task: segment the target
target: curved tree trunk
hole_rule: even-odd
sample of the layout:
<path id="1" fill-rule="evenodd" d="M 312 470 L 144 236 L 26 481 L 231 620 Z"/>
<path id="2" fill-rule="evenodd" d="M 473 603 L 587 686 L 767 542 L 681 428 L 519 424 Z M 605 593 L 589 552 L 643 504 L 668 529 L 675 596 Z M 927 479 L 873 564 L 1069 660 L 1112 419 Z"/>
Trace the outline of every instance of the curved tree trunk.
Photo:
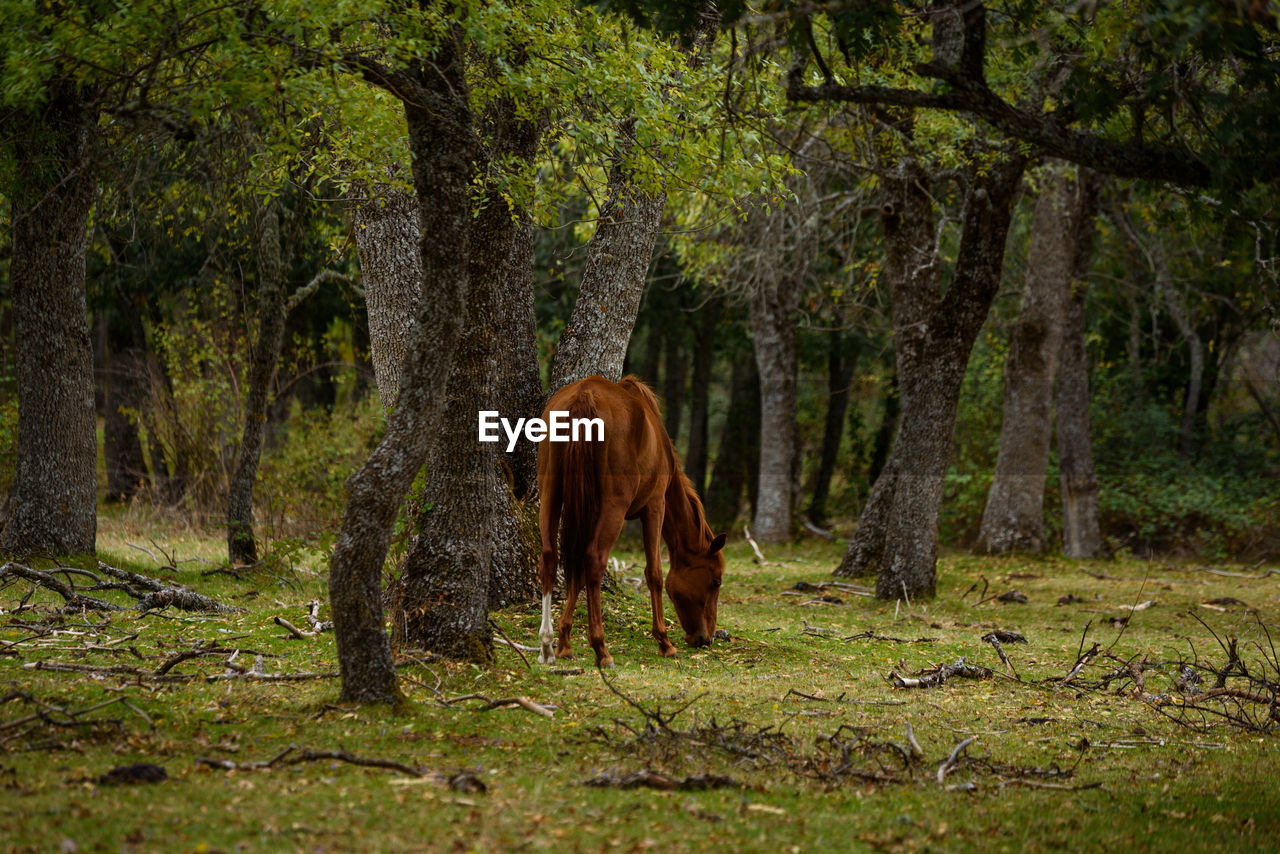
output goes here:
<path id="1" fill-rule="evenodd" d="M 881 599 L 932 597 L 936 586 L 937 527 L 960 390 L 971 349 L 999 286 L 1008 227 L 1025 160 L 1019 157 L 991 166 L 985 174 L 972 174 L 962 216 L 962 234 L 953 278 L 944 295 L 939 293 L 932 204 L 923 188 L 923 174 L 908 162 L 887 188 L 890 195 L 885 211 L 886 258 L 884 274 L 892 290 L 902 415 L 891 455 L 859 520 L 859 528 L 836 574 L 852 575 L 876 571 L 876 593 Z"/>
<path id="2" fill-rule="evenodd" d="M 829 334 L 828 385 L 828 402 L 819 467 L 816 472 L 812 499 L 808 511 L 811 521 L 818 526 L 825 526 L 827 519 L 826 503 L 828 499 L 831 480 L 838 457 L 850 395 L 850 386 L 857 361 L 856 352 L 851 356 L 845 354 L 845 338 L 840 328 L 833 328 Z"/>
<path id="3" fill-rule="evenodd" d="M 7 503 L 0 549 L 14 553 L 47 552 L 58 554 L 93 552 L 96 533 L 96 444 L 92 349 L 88 325 L 85 273 L 88 218 L 97 185 L 89 154 L 97 131 L 96 112 L 69 87 L 54 92 L 40 115 L 20 117 L 1 130 L 13 133 L 18 161 L 11 204 L 11 257 L 9 275 L 18 341 L 15 369 L 19 404 L 17 460 L 13 485 Z"/>
<path id="4" fill-rule="evenodd" d="M 1074 274 L 1074 235 L 1080 215 L 1072 169 L 1058 163 L 1034 207 L 1021 310 L 1010 334 L 1010 348 L 1005 365 L 1003 417 L 998 456 L 975 550 L 988 553 L 1027 552 L 1037 554 L 1045 550 L 1043 501 L 1052 427 L 1053 382 L 1061 346 L 1065 298 Z"/>
<path id="5" fill-rule="evenodd" d="M 258 244 L 258 333 L 253 352 L 245 414 L 245 422 L 236 465 L 229 484 L 227 519 L 228 554 L 231 565 L 252 565 L 258 561 L 254 531 L 253 492 L 265 434 L 270 386 L 280 357 L 285 331 L 285 270 L 281 250 L 279 212 L 276 202 L 269 202 L 263 212 Z"/>
<path id="6" fill-rule="evenodd" d="M 752 526 L 755 538 L 763 542 L 779 542 L 791 538 L 794 491 L 793 466 L 796 449 L 796 380 L 797 368 L 795 315 L 798 309 L 802 280 L 797 276 L 786 276 L 778 279 L 762 281 L 752 294 L 750 306 L 756 364 L 760 380 L 760 445 L 759 482 Z"/>
<path id="7" fill-rule="evenodd" d="M 1082 170 L 1077 186 L 1079 216 L 1072 221 L 1073 251 L 1072 282 L 1065 309 L 1056 406 L 1058 456 L 1063 514 L 1063 548 L 1065 556 L 1078 559 L 1104 557 L 1109 552 L 1101 533 L 1097 482 L 1092 459 L 1089 414 L 1089 369 L 1085 344 L 1087 280 L 1093 252 L 1094 223 L 1098 208 L 1098 176 Z"/>
<path id="8" fill-rule="evenodd" d="M 409 72 L 428 105 L 412 99 L 404 101 L 419 212 L 421 269 L 434 271 L 431 300 L 420 300 L 396 400 L 384 437 L 365 463 L 346 481 L 348 499 L 341 530 L 333 552 L 329 585 L 344 701 L 393 702 L 400 698 L 382 604 L 382 573 L 396 512 L 413 479 L 425 461 L 441 426 L 448 380 L 467 308 L 468 258 L 472 210 L 468 196 L 478 152 L 471 115 L 459 35 L 456 31 L 438 48 L 430 70 L 419 66 Z"/>
<path id="9" fill-rule="evenodd" d="M 615 382 L 619 381 L 630 337 L 637 317 L 656 238 L 666 202 L 665 194 L 654 195 L 638 190 L 631 182 L 629 170 L 617 162 L 610 171 L 609 195 L 590 243 L 580 289 L 569 320 L 561 334 L 552 362 L 550 389 L 552 393 L 566 385 L 597 374 Z M 624 127 L 622 133 L 629 136 L 630 128 Z"/>
<path id="10" fill-rule="evenodd" d="M 353 207 L 353 228 L 365 297 L 370 343 L 370 355 L 383 409 L 389 411 L 394 404 L 403 365 L 413 332 L 412 321 L 417 315 L 423 284 L 419 239 L 417 202 L 413 195 L 388 185 L 373 185 L 363 189 Z"/>

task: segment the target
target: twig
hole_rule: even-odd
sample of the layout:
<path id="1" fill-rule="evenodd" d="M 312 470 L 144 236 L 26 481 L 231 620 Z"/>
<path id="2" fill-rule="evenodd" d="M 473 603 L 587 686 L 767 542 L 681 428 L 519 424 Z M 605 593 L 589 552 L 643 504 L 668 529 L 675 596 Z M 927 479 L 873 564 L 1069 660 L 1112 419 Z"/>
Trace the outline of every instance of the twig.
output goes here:
<path id="1" fill-rule="evenodd" d="M 542 705 L 524 696 L 493 699 L 484 694 L 474 693 L 452 698 L 441 698 L 440 702 L 448 707 L 464 701 L 473 700 L 481 700 L 485 705 L 477 708 L 481 711 L 486 711 L 517 706 L 548 718 L 554 718 L 554 711 L 552 707 Z"/>
<path id="2" fill-rule="evenodd" d="M 748 526 L 744 525 L 744 536 L 752 548 L 755 555 L 755 561 L 761 565 L 770 565 L 770 562 L 766 560 L 757 543 L 750 534 Z"/>
<path id="3" fill-rule="evenodd" d="M 961 741 L 950 754 L 939 766 L 936 773 L 936 780 L 939 785 L 943 784 L 945 776 L 956 764 L 962 752 L 971 744 L 976 740 L 976 736 L 970 736 Z"/>
<path id="4" fill-rule="evenodd" d="M 531 665 L 521 648 L 513 642 L 493 619 L 487 620 L 491 626 L 499 635 L 519 656 L 526 666 L 527 669 L 532 670 Z"/>
<path id="5" fill-rule="evenodd" d="M 642 771 L 628 773 L 620 776 L 606 773 L 582 782 L 583 786 L 629 789 L 641 787 L 651 788 L 663 791 L 686 790 L 703 790 L 728 787 L 741 788 L 745 785 L 732 777 L 720 775 L 693 775 L 678 779 L 647 769 Z"/>
<path id="6" fill-rule="evenodd" d="M 421 778 L 428 776 L 426 771 L 393 760 L 373 757 L 365 757 L 352 754 L 344 750 L 315 750 L 290 746 L 271 759 L 264 761 L 242 762 L 204 757 L 195 758 L 196 763 L 221 770 L 265 770 L 307 762 L 329 760 L 338 761 L 365 767 L 381 768 L 396 771 L 410 777 Z"/>

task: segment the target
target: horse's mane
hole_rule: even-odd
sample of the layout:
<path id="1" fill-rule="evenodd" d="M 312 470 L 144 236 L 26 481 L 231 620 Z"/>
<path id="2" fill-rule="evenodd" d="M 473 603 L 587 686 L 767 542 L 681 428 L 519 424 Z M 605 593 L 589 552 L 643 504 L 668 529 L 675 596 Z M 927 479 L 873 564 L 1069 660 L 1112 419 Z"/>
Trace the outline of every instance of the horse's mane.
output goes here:
<path id="1" fill-rule="evenodd" d="M 655 393 L 645 382 L 629 374 L 619 384 L 638 396 L 650 408 L 660 427 L 659 435 L 672 470 L 672 478 L 666 494 L 666 506 L 675 528 L 683 534 L 695 533 L 698 538 L 695 542 L 685 542 L 686 547 L 693 549 L 705 546 L 714 536 L 706 520 L 704 508 L 696 489 L 683 470 L 678 453 L 663 424 L 661 408 Z"/>

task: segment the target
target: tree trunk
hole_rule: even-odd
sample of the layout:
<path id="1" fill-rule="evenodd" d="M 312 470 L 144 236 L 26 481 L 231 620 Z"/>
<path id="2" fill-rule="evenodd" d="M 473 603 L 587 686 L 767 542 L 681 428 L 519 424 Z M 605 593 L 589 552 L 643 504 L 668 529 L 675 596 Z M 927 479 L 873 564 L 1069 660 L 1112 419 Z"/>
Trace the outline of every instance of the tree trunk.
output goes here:
<path id="1" fill-rule="evenodd" d="M 453 659 L 484 662 L 492 655 L 488 608 L 533 599 L 538 593 L 536 560 L 540 553 L 536 517 L 515 502 L 494 447 L 476 441 L 477 412 L 498 407 L 499 363 L 516 367 L 516 353 L 503 351 L 521 344 L 520 352 L 533 359 L 522 367 L 537 369 L 535 342 L 522 337 L 532 333 L 532 269 L 512 270 L 512 264 L 531 262 L 532 252 L 516 243 L 528 236 L 519 213 L 513 213 L 503 194 L 491 191 L 472 221 L 469 260 L 470 295 L 466 309 L 466 321 L 449 384 L 448 404 L 441 433 L 428 462 L 416 537 L 404 560 L 393 641 L 421 646 Z M 535 155 L 538 125 L 517 120 L 514 102 L 495 103 L 485 123 L 493 135 L 491 161 L 511 155 L 527 160 Z M 530 289 L 507 305 L 502 292 L 518 289 L 513 283 L 525 282 Z M 539 397 L 521 401 L 519 406 L 538 405 Z M 423 267 L 428 277 L 436 275 L 431 267 Z"/>
<path id="2" fill-rule="evenodd" d="M 388 185 L 373 185 L 360 192 L 353 208 L 353 226 L 365 297 L 370 343 L 370 356 L 383 409 L 390 411 L 400 384 L 401 371 L 413 332 L 411 320 L 417 316 L 423 281 L 419 248 L 418 207 L 413 195 Z"/>
<path id="3" fill-rule="evenodd" d="M 649 194 L 638 189 L 632 184 L 629 170 L 619 161 L 610 170 L 608 200 L 601 211 L 596 230 L 589 244 L 581 285 L 570 318 L 561 334 L 552 363 L 550 389 L 553 393 L 567 384 L 597 374 L 615 382 L 620 381 L 623 362 L 638 312 L 666 199 L 665 194 Z M 620 134 L 630 136 L 630 120 Z"/>
<path id="4" fill-rule="evenodd" d="M 1092 459 L 1089 414 L 1089 368 L 1086 350 L 1086 299 L 1100 184 L 1096 175 L 1082 170 L 1077 186 L 1079 215 L 1072 220 L 1073 257 L 1071 286 L 1066 305 L 1056 404 L 1057 438 L 1063 518 L 1063 550 L 1067 557 L 1078 559 L 1103 557 L 1109 552 L 1101 534 L 1097 483 Z"/>
<path id="5" fill-rule="evenodd" d="M 285 332 L 285 266 L 281 251 L 278 204 L 272 201 L 264 208 L 258 243 L 258 333 L 252 355 L 243 433 L 236 464 L 229 485 L 227 519 L 228 554 L 230 565 L 253 565 L 258 561 L 254 531 L 253 492 L 265 435 L 270 387 L 280 356 Z"/>
<path id="6" fill-rule="evenodd" d="M 705 506 L 708 520 L 714 530 L 723 531 L 732 527 L 739 517 L 744 490 L 750 490 L 757 479 L 753 470 L 758 461 L 760 396 L 758 372 L 754 358 L 748 357 L 733 359 L 730 400 L 708 489 Z M 752 495 L 749 506 L 754 507 L 755 499 Z"/>
<path id="7" fill-rule="evenodd" d="M 1053 383 L 1061 346 L 1065 298 L 1074 275 L 1074 241 L 1079 219 L 1084 216 L 1071 170 L 1063 164 L 1056 164 L 1034 207 L 1021 311 L 1010 333 L 1010 349 L 1006 361 L 1002 428 L 996 465 L 981 524 L 976 551 L 999 554 L 1017 551 L 1038 554 L 1045 550 L 1043 500 L 1052 426 Z"/>
<path id="8" fill-rule="evenodd" d="M 97 129 L 96 114 L 70 86 L 55 90 L 39 115 L 22 116 L 3 129 L 13 134 L 17 159 L 10 202 L 12 251 L 9 274 L 18 343 L 15 368 L 19 405 L 17 456 L 14 480 L 7 504 L 0 549 L 14 553 L 90 553 L 96 546 L 96 442 L 92 348 L 88 325 L 85 273 L 88 218 L 97 186 L 90 156 Z"/>
<path id="9" fill-rule="evenodd" d="M 600 211 L 596 231 L 591 240 L 579 290 L 570 318 L 561 334 L 551 367 L 550 393 L 583 378 L 598 375 L 615 382 L 621 379 L 628 346 L 639 310 L 656 239 L 666 205 L 666 191 L 651 194 L 636 188 L 625 162 L 634 145 L 635 119 L 625 119 L 618 130 L 619 148 L 609 174 L 607 201 Z M 707 60 L 721 18 L 713 3 L 701 3 L 692 39 L 685 50 L 692 68 Z"/>
<path id="10" fill-rule="evenodd" d="M 497 408 L 504 416 L 512 418 L 541 416 L 544 398 L 538 358 L 534 287 L 534 226 L 528 221 L 522 223 L 512 240 L 510 257 L 506 262 L 507 280 L 498 290 L 498 301 L 494 319 L 496 339 L 503 344 L 498 349 Z M 501 456 L 510 472 L 512 490 L 517 500 L 524 501 L 536 497 L 536 443 L 520 442 L 510 454 L 502 444 Z"/>
<path id="11" fill-rule="evenodd" d="M 715 335 L 719 318 L 719 300 L 713 297 L 705 302 L 697 316 L 690 394 L 690 432 L 684 470 L 700 496 L 705 497 L 707 488 L 709 394 L 715 354 Z"/>
<path id="12" fill-rule="evenodd" d="M 420 301 L 395 402 L 384 437 L 365 463 L 347 480 L 348 499 L 341 530 L 333 552 L 329 585 L 344 701 L 393 702 L 400 698 L 382 604 L 382 571 L 398 506 L 431 449 L 443 421 L 448 380 L 466 314 L 471 220 L 469 193 L 478 152 L 469 104 L 459 32 L 453 32 L 438 48 L 430 69 L 418 67 L 411 71 L 430 103 L 404 102 L 418 206 L 420 269 L 434 271 L 432 299 Z"/>
<path id="13" fill-rule="evenodd" d="M 147 356 L 145 349 L 145 337 L 136 319 L 117 316 L 107 322 L 107 346 L 104 406 L 104 461 L 107 478 L 107 499 L 113 501 L 129 501 L 140 491 L 148 491 L 150 483 L 136 420 L 146 394 L 148 379 Z M 138 328 L 136 332 L 131 328 L 136 324 Z"/>
<path id="14" fill-rule="evenodd" d="M 933 229 L 933 209 L 918 168 L 906 163 L 887 189 L 890 194 L 884 218 L 886 253 L 884 277 L 891 287 L 902 414 L 894 447 L 860 519 L 858 530 L 836 574 L 853 575 L 876 570 L 876 595 L 883 599 L 931 597 L 936 589 L 937 527 L 960 390 L 971 349 L 999 286 L 1008 227 L 1025 159 L 1020 157 L 992 165 L 985 174 L 972 173 L 962 216 L 962 233 L 952 281 L 944 294 L 939 294 L 938 261 Z"/>
<path id="15" fill-rule="evenodd" d="M 889 386 L 885 394 L 882 418 L 873 441 L 872 454 L 868 467 L 868 476 L 871 483 L 875 483 L 886 464 L 899 421 L 900 407 L 899 391 L 896 370 L 889 376 Z"/>
<path id="16" fill-rule="evenodd" d="M 1194 451 L 1194 432 L 1198 417 L 1205 366 L 1204 346 L 1193 321 L 1180 296 L 1173 293 L 1163 246 L 1157 246 L 1155 251 L 1158 261 L 1157 283 L 1170 314 L 1188 346 L 1190 360 L 1187 384 L 1184 395 L 1183 414 L 1179 432 L 1179 453 L 1185 458 L 1190 459 Z"/>
<path id="17" fill-rule="evenodd" d="M 755 538 L 762 542 L 781 542 L 791 538 L 793 499 L 793 464 L 796 447 L 796 318 L 802 281 L 798 276 L 785 276 L 780 278 L 763 278 L 754 290 L 750 304 L 755 357 L 760 379 L 760 445 L 759 482 L 752 526 Z"/>
<path id="18" fill-rule="evenodd" d="M 664 425 L 673 444 L 677 446 L 682 423 L 686 369 L 685 342 L 685 320 L 684 313 L 680 306 L 675 305 L 666 330 L 665 343 L 663 385 L 664 413 Z"/>
<path id="19" fill-rule="evenodd" d="M 856 356 L 848 357 L 845 353 L 845 338 L 840 328 L 833 328 L 829 333 L 828 388 L 829 394 L 819 466 L 816 473 L 812 500 L 809 507 L 809 517 L 814 524 L 820 527 L 826 524 L 826 506 L 832 476 L 838 457 L 850 395 L 850 386 L 857 361 Z"/>

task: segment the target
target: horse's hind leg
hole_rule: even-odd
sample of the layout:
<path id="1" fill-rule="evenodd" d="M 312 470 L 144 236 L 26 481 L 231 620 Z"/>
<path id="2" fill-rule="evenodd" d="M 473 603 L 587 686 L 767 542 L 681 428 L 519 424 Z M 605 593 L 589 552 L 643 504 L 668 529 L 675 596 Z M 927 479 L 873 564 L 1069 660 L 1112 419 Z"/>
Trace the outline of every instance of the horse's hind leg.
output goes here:
<path id="1" fill-rule="evenodd" d="M 554 638 L 552 622 L 552 598 L 558 562 L 557 539 L 560 523 L 560 497 L 554 479 L 542 477 L 540 472 L 540 491 L 542 495 L 540 510 L 540 525 L 542 544 L 540 575 L 542 591 L 542 617 L 539 635 L 540 645 L 539 662 L 545 665 L 553 663 L 552 642 Z"/>
<path id="2" fill-rule="evenodd" d="M 665 511 L 665 500 L 659 496 L 644 509 L 642 517 L 643 535 L 646 559 L 645 577 L 650 595 L 652 616 L 652 635 L 658 643 L 660 656 L 672 657 L 677 655 L 677 649 L 670 643 L 664 618 L 663 603 L 663 574 L 660 557 L 659 539 Z"/>
<path id="3" fill-rule="evenodd" d="M 605 645 L 601 598 L 601 589 L 609 553 L 616 542 L 625 520 L 623 510 L 606 507 L 598 522 L 593 540 L 588 549 L 587 576 L 585 582 L 587 602 L 589 641 L 595 653 L 598 667 L 612 667 L 614 662 Z"/>
<path id="4" fill-rule="evenodd" d="M 566 572 L 566 596 L 563 611 L 558 626 L 558 641 L 555 653 L 555 658 L 563 658 L 572 657 L 572 653 L 570 640 L 579 590 L 579 585 L 575 579 L 573 574 Z"/>

